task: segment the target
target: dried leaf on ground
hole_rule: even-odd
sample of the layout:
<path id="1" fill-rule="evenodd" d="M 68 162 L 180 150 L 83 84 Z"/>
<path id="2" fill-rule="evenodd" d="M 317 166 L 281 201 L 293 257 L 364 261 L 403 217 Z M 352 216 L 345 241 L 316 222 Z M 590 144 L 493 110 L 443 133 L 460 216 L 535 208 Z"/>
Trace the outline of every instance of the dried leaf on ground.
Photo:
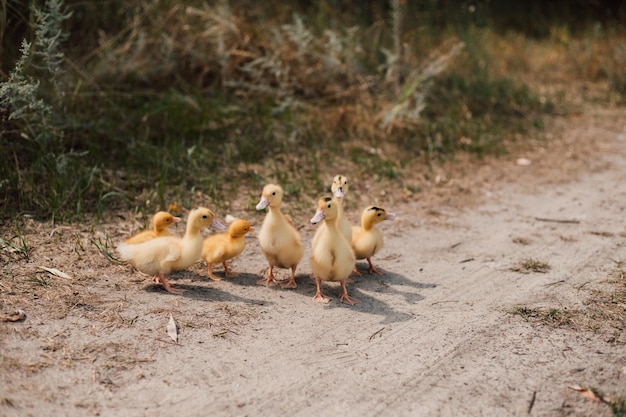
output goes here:
<path id="1" fill-rule="evenodd" d="M 23 310 L 19 309 L 20 310 L 16 310 L 13 314 L 9 315 L 0 315 L 0 321 L 11 322 L 15 322 L 23 320 L 26 318 L 26 314 Z"/>
<path id="2" fill-rule="evenodd" d="M 171 339 L 176 343 L 178 343 L 178 329 L 175 321 L 171 313 L 170 314 L 170 318 L 167 327 L 167 332 Z"/>
<path id="3" fill-rule="evenodd" d="M 40 268 L 56 276 L 66 279 L 72 279 L 72 277 L 65 273 L 55 268 L 52 268 L 40 266 L 39 268 Z"/>
<path id="4" fill-rule="evenodd" d="M 599 396 L 598 394 L 591 389 L 578 386 L 569 386 L 568 388 L 576 391 L 579 392 L 585 397 L 594 401 L 599 402 L 610 402 L 607 398 Z"/>

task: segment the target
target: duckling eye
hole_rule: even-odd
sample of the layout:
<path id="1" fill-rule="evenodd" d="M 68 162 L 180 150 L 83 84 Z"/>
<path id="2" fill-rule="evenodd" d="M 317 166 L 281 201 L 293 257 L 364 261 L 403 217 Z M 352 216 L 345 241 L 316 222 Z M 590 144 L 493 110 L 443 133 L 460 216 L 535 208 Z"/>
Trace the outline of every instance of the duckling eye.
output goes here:
<path id="1" fill-rule="evenodd" d="M 377 213 L 377 216 L 380 217 L 381 215 L 381 213 Z"/>
<path id="2" fill-rule="evenodd" d="M 168 218 L 164 221 L 169 222 L 172 220 Z"/>
<path id="3" fill-rule="evenodd" d="M 276 192 L 272 192 L 272 196 L 275 196 L 276 194 Z"/>
<path id="4" fill-rule="evenodd" d="M 203 215 L 202 217 L 203 219 L 207 219 L 209 217 L 207 215 Z"/>
<path id="5" fill-rule="evenodd" d="M 331 204 L 328 204 L 327 207 L 328 208 L 330 209 L 331 208 Z"/>

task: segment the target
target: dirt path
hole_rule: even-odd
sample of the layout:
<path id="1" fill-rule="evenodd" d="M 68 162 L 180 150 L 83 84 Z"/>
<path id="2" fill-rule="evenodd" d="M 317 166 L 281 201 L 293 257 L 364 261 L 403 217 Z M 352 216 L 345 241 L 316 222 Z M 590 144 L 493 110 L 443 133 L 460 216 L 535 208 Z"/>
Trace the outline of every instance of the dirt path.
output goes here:
<path id="1" fill-rule="evenodd" d="M 298 290 L 267 289 L 253 284 L 265 266 L 254 238 L 233 266 L 242 276 L 217 283 L 206 280 L 204 266 L 173 276 L 178 285 L 188 291 L 182 296 L 173 296 L 151 286 L 148 280 L 110 263 L 85 249 L 101 232 L 84 229 L 62 230 L 32 229 L 59 252 L 34 248 L 29 261 L 15 261 L 3 269 L 0 308 L 4 313 L 23 307 L 28 316 L 25 322 L 0 323 L 0 415 L 7 416 L 279 416 L 546 416 L 613 415 L 607 405 L 590 401 L 567 387 L 573 385 L 598 387 L 610 395 L 626 395 L 626 336 L 608 332 L 545 326 L 510 313 L 519 307 L 568 310 L 583 309 L 593 290 L 612 288 L 607 283 L 618 259 L 626 259 L 624 212 L 626 208 L 626 110 L 603 110 L 564 130 L 565 150 L 593 141 L 594 154 L 564 153 L 550 159 L 537 150 L 529 167 L 516 166 L 514 159 L 477 169 L 473 189 L 483 202 L 465 209 L 462 203 L 419 201 L 392 207 L 400 219 L 383 224 L 387 244 L 375 262 L 389 273 L 384 277 L 358 276 L 348 290 L 363 303 L 353 307 L 338 304 L 339 285 L 328 285 L 325 292 L 334 299 L 329 305 L 313 304 L 314 283 L 308 276 L 308 260 L 301 264 Z M 55 291 L 22 283 L 41 273 L 41 264 L 67 271 L 73 279 L 45 275 Z M 527 258 L 542 261 L 551 267 L 546 273 L 519 273 L 511 269 Z M 164 332 L 171 312 L 180 327 L 180 344 L 173 345 Z M 567 168 L 573 157 L 587 167 L 574 178 Z M 309 225 L 302 232 L 307 249 L 315 227 Z M 128 231 L 107 229 L 114 241 Z M 560 172 L 552 182 L 546 172 Z"/>

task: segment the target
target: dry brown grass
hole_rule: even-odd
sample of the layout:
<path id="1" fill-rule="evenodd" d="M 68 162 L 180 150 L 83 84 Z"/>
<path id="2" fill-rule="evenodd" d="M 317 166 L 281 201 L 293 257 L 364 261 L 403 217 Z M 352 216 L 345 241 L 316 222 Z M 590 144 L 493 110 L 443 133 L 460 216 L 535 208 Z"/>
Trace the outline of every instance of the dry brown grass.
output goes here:
<path id="1" fill-rule="evenodd" d="M 491 70 L 497 75 L 514 74 L 532 87 L 548 97 L 559 98 L 564 102 L 580 105 L 585 100 L 619 103 L 624 101 L 626 77 L 626 37 L 623 31 L 610 28 L 598 28 L 595 32 L 577 36 L 571 36 L 565 28 L 554 31 L 549 41 L 531 39 L 521 34 L 512 33 L 503 37 L 493 36 L 486 36 L 485 41 L 489 46 L 489 50 L 499 50 L 499 59 L 491 63 Z M 611 88 L 598 91 L 592 84 L 607 83 Z"/>
<path id="2" fill-rule="evenodd" d="M 611 270 L 602 288 L 589 289 L 588 298 L 583 302 L 584 308 L 534 308 L 519 306 L 513 309 L 510 313 L 518 315 L 528 321 L 538 323 L 552 327 L 563 327 L 578 331 L 590 331 L 605 335 L 607 343 L 626 344 L 626 333 L 624 332 L 626 323 L 626 273 L 623 267 L 623 262 L 617 261 L 613 270 Z"/>
<path id="3" fill-rule="evenodd" d="M 511 271 L 523 273 L 528 274 L 533 272 L 538 273 L 545 273 L 549 271 L 551 267 L 548 263 L 532 258 L 527 259 L 523 260 L 518 263 L 510 268 Z"/>

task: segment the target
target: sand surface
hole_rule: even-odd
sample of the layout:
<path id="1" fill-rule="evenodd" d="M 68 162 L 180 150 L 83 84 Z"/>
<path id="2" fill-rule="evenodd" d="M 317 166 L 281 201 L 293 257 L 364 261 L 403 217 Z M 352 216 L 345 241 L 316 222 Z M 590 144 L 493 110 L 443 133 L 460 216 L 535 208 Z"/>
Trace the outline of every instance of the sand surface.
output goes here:
<path id="1" fill-rule="evenodd" d="M 352 307 L 338 302 L 339 284 L 325 284 L 324 290 L 333 300 L 327 305 L 312 303 L 315 284 L 309 276 L 309 245 L 316 226 L 309 225 L 306 213 L 295 216 L 307 250 L 298 271 L 298 289 L 268 288 L 254 284 L 266 268 L 254 232 L 248 237 L 246 249 L 231 265 L 241 276 L 218 282 L 208 280 L 203 263 L 171 276 L 174 285 L 187 291 L 181 296 L 168 294 L 129 267 L 109 262 L 92 243 L 122 240 L 132 228 L 112 220 L 100 226 L 76 225 L 57 229 L 51 224 L 28 223 L 22 231 L 32 249 L 28 259 L 7 256 L 0 283 L 0 311 L 7 314 L 19 308 L 27 313 L 26 321 L 0 323 L 0 416 L 333 416 L 612 416 L 610 408 L 567 387 L 574 385 L 598 387 L 609 395 L 626 395 L 626 336 L 611 329 L 545 325 L 514 314 L 515 308 L 581 310 L 596 291 L 612 291 L 611 277 L 617 261 L 626 259 L 626 112 L 622 109 L 592 110 L 555 133 L 555 144 L 523 155 L 513 154 L 469 166 L 462 179 L 448 181 L 449 193 L 431 198 L 429 192 L 385 208 L 398 216 L 398 220 L 381 223 L 386 245 L 373 261 L 387 273 L 383 276 L 364 274 L 347 287 L 361 303 Z M 529 258 L 544 262 L 551 268 L 543 273 L 514 271 L 516 265 Z M 179 344 L 174 344 L 165 331 L 171 314 L 179 326 Z M 246 214 L 258 227 L 263 217 L 252 208 Z M 70 278 L 47 273 L 40 266 L 57 268 Z M 13 238 L 11 225 L 4 225 L 4 239 Z M 470 188 L 471 204 L 458 195 Z M 530 159 L 529 166 L 516 164 L 518 156 Z M 349 215 L 354 222 L 360 214 L 353 210 Z M 287 279 L 287 271 L 281 270 L 278 277 Z"/>

